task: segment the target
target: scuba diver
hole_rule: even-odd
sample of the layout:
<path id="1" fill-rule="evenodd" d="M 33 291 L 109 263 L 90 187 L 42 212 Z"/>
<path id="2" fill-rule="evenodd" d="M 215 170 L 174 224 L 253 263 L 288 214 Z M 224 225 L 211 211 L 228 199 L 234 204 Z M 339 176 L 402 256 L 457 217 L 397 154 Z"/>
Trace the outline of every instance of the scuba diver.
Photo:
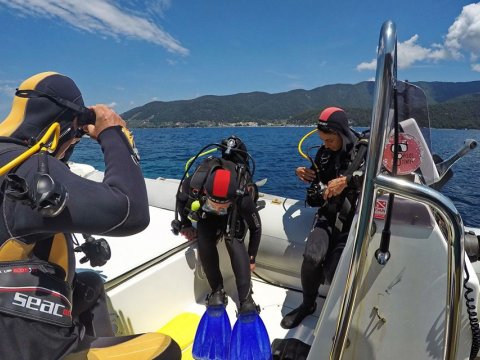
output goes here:
<path id="1" fill-rule="evenodd" d="M 180 348 L 170 337 L 156 333 L 115 337 L 111 325 L 102 278 L 94 271 L 75 272 L 75 251 L 82 250 L 85 254 L 84 262 L 90 260 L 92 266 L 104 264 L 111 255 L 105 240 L 84 235 L 87 241 L 80 246 L 73 233 L 125 236 L 140 232 L 149 225 L 149 210 L 145 183 L 133 145 L 133 139 L 119 115 L 105 105 L 85 107 L 80 90 L 70 78 L 55 72 L 43 72 L 28 78 L 17 89 L 10 113 L 0 125 L 0 164 L 2 216 L 0 222 L 0 327 L 2 334 L 0 341 L 0 359 L 56 359 L 103 358 L 134 351 L 137 359 L 181 359 Z M 82 178 L 71 172 L 66 163 L 75 145 L 86 134 L 98 141 L 103 151 L 106 171 L 101 183 Z"/>
<path id="2" fill-rule="evenodd" d="M 250 273 L 255 267 L 255 260 L 261 237 L 261 220 L 254 201 L 255 191 L 248 165 L 248 154 L 244 143 L 237 137 L 232 136 L 222 143 L 235 142 L 227 155 L 227 148 L 223 152 L 222 157 L 209 157 L 200 164 L 192 176 L 184 179 L 181 186 L 181 190 L 177 196 L 179 213 L 181 217 L 181 228 L 180 233 L 190 240 L 196 237 L 198 241 L 199 255 L 212 291 L 209 297 L 210 301 L 218 297 L 227 302 L 227 296 L 223 288 L 223 280 L 219 266 L 219 256 L 216 246 L 219 239 L 224 236 L 231 261 L 236 280 L 238 295 L 240 303 L 239 312 L 246 308 L 255 307 L 251 294 L 251 278 Z M 243 242 L 246 234 L 247 226 L 250 231 L 250 238 L 248 252 Z"/>
<path id="3" fill-rule="evenodd" d="M 239 300 L 238 313 L 239 320 L 245 314 L 254 314 L 257 322 L 261 321 L 258 315 L 260 309 L 255 303 L 252 297 L 251 272 L 255 269 L 256 256 L 260 242 L 262 229 L 260 217 L 256 207 L 257 190 L 252 181 L 254 171 L 250 172 L 249 163 L 250 156 L 244 143 L 237 136 L 231 136 L 220 144 L 210 144 L 203 148 L 195 158 L 199 156 L 205 148 L 212 145 L 222 150 L 222 157 L 208 157 L 196 169 L 193 175 L 182 179 L 177 196 L 177 212 L 182 219 L 172 223 L 175 232 L 184 235 L 188 240 L 197 239 L 199 256 L 211 290 L 206 300 L 207 310 L 198 328 L 193 348 L 194 358 L 211 358 L 210 347 L 218 347 L 214 358 L 226 358 L 230 341 L 230 324 L 225 309 L 228 299 L 224 289 L 223 278 L 220 270 L 217 244 L 220 239 L 224 239 L 235 277 Z M 250 232 L 248 251 L 244 244 L 247 228 Z M 251 336 L 243 332 L 243 338 Z"/>
<path id="4" fill-rule="evenodd" d="M 330 107 L 323 110 L 319 115 L 317 127 L 303 138 L 299 145 L 300 153 L 311 161 L 312 167 L 298 167 L 295 173 L 300 180 L 311 184 L 307 192 L 306 202 L 313 207 L 319 207 L 313 227 L 307 239 L 301 271 L 301 280 L 303 292 L 303 301 L 300 306 L 284 316 L 280 325 L 287 330 L 298 326 L 305 317 L 315 312 L 319 286 L 323 283 L 330 283 L 344 247 L 353 218 L 357 202 L 363 181 L 363 168 L 365 161 L 368 140 L 365 134 L 359 134 L 349 127 L 346 113 L 342 109 L 335 107 Z M 302 141 L 316 131 L 324 144 L 318 149 L 314 161 L 300 151 Z"/>

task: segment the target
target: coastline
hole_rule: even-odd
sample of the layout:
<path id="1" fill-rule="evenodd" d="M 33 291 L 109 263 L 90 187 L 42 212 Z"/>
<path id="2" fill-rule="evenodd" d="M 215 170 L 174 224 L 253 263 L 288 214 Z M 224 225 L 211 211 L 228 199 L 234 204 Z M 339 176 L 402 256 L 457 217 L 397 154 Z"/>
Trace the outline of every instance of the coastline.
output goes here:
<path id="1" fill-rule="evenodd" d="M 128 127 L 131 129 L 205 129 L 210 128 L 214 129 L 231 128 L 311 128 L 315 128 L 315 125 L 310 125 L 304 124 L 300 125 L 292 124 L 278 125 L 280 124 L 264 125 L 257 125 L 241 126 L 230 124 L 223 126 L 172 126 L 150 127 Z M 441 128 L 431 127 L 432 130 L 446 131 L 450 130 L 463 131 L 480 131 L 480 128 Z M 362 128 L 366 129 L 370 127 L 362 125 L 351 125 L 351 127 L 356 128 Z"/>

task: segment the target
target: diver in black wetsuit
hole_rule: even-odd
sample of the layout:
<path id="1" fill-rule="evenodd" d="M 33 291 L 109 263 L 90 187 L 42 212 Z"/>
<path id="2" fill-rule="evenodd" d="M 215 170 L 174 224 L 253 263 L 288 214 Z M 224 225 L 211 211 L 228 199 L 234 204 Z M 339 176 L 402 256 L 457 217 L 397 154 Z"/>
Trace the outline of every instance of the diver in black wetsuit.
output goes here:
<path id="1" fill-rule="evenodd" d="M 319 287 L 321 283 L 330 283 L 333 277 L 335 269 L 340 258 L 353 218 L 357 201 L 363 180 L 363 169 L 367 140 L 352 131 L 349 127 L 345 112 L 341 108 L 331 107 L 320 112 L 317 126 L 319 135 L 323 142 L 315 157 L 314 164 L 310 168 L 298 167 L 295 172 L 301 181 L 312 184 L 307 192 L 307 202 L 310 206 L 319 207 L 314 225 L 307 239 L 301 271 L 301 279 L 303 291 L 303 301 L 301 305 L 286 315 L 281 322 L 282 327 L 288 329 L 298 326 L 305 317 L 315 311 Z"/>
<path id="2" fill-rule="evenodd" d="M 74 243 L 71 233 L 123 236 L 134 234 L 144 229 L 149 223 L 148 201 L 144 179 L 138 161 L 126 135 L 125 123 L 115 112 L 104 105 L 92 106 L 96 120 L 95 124 L 81 126 L 80 120 L 86 112 L 80 91 L 70 78 L 54 72 L 45 72 L 33 76 L 22 83 L 14 99 L 11 112 L 0 125 L 0 170 L 13 159 L 23 159 L 0 178 L 2 185 L 0 231 L 0 359 L 53 359 L 84 358 L 93 350 L 98 358 L 108 358 L 115 344 L 117 352 L 136 351 L 136 359 L 179 359 L 181 355 L 179 347 L 170 337 L 155 333 L 114 338 L 106 304 L 103 280 L 94 271 L 75 273 Z M 105 174 L 101 183 L 81 178 L 71 172 L 65 163 L 74 146 L 85 133 L 98 141 L 104 154 Z M 41 139 L 54 122 L 58 122 L 61 129 L 57 147 L 53 153 L 42 151 L 29 157 L 21 155 Z M 52 146 L 50 141 L 41 146 Z"/>
<path id="3" fill-rule="evenodd" d="M 238 178 L 237 167 L 234 162 L 221 158 L 208 158 L 197 169 L 196 173 L 203 173 L 205 177 L 204 181 L 200 181 L 200 186 L 192 184 L 198 184 L 195 174 L 184 180 L 181 191 L 177 197 L 182 221 L 180 233 L 190 240 L 197 238 L 199 255 L 212 292 L 209 296 L 208 305 L 217 302 L 226 302 L 226 295 L 223 288 L 223 279 L 219 266 L 219 255 L 216 247 L 218 240 L 224 237 L 235 277 L 240 304 L 239 313 L 245 312 L 257 309 L 252 297 L 251 286 L 251 273 L 255 268 L 255 260 L 261 237 L 261 220 L 254 201 L 254 189 L 247 180 Z M 248 252 L 243 242 L 248 227 L 250 234 Z M 187 194 L 200 194 L 194 197 L 198 204 L 193 206 L 192 197 Z M 194 209 L 195 215 L 191 216 Z"/>

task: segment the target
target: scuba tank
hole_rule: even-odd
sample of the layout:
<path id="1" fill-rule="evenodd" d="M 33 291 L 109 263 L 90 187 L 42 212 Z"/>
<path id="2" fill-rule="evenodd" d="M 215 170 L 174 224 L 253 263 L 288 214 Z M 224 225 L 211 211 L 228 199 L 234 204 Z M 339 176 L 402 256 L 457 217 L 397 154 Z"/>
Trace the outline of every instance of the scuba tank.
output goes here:
<path id="1" fill-rule="evenodd" d="M 188 160 L 185 167 L 185 171 L 177 190 L 175 212 L 175 219 L 171 222 L 172 231 L 175 235 L 179 234 L 183 225 L 179 218 L 180 211 L 184 212 L 187 218 L 192 222 L 192 227 L 201 217 L 205 216 L 201 208 L 203 204 L 202 191 L 205 182 L 210 172 L 215 168 L 227 168 L 236 173 L 239 180 L 238 188 L 240 191 L 238 195 L 245 193 L 255 171 L 255 164 L 254 160 L 248 152 L 244 143 L 237 136 L 232 136 L 223 140 L 220 144 L 216 143 L 209 144 L 204 147 L 193 157 Z M 222 151 L 222 157 L 218 158 L 210 157 L 203 161 L 197 168 L 190 181 L 190 188 L 187 194 L 181 190 L 185 180 L 188 176 L 188 172 L 198 158 L 218 150 Z M 179 202 L 186 203 L 184 209 L 179 209 Z M 237 201 L 233 201 L 234 207 Z M 239 179 L 244 177 L 244 181 Z M 250 159 L 252 165 L 250 168 Z"/>

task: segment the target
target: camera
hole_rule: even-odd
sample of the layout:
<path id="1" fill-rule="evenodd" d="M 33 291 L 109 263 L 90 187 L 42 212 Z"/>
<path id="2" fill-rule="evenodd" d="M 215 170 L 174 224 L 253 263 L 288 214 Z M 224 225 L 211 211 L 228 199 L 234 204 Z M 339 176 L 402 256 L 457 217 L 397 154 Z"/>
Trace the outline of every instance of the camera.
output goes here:
<path id="1" fill-rule="evenodd" d="M 314 207 L 323 207 L 326 203 L 326 202 L 323 197 L 324 193 L 326 189 L 326 185 L 321 182 L 317 182 L 319 183 L 312 183 L 310 187 L 307 190 L 306 201 L 309 206 Z"/>

